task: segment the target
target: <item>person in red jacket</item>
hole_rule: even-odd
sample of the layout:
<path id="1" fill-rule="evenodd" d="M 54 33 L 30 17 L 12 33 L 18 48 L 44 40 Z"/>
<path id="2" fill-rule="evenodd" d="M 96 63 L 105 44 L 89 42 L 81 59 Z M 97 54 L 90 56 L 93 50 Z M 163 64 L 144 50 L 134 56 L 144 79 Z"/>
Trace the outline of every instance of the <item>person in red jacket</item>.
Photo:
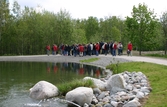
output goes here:
<path id="1" fill-rule="evenodd" d="M 79 47 L 79 56 L 82 57 L 83 57 L 84 47 L 84 46 L 80 44 Z"/>
<path id="2" fill-rule="evenodd" d="M 128 55 L 132 56 L 132 52 L 133 46 L 131 42 L 129 42 L 127 47 L 128 51 L 127 49 L 127 55 L 130 56 Z"/>
<path id="3" fill-rule="evenodd" d="M 50 52 L 50 45 L 47 45 L 46 48 L 47 55 L 49 56 Z"/>
<path id="4" fill-rule="evenodd" d="M 116 40 L 113 44 L 113 56 L 116 56 L 117 44 Z"/>
<path id="5" fill-rule="evenodd" d="M 54 44 L 53 47 L 53 55 L 56 55 L 57 51 L 57 45 Z"/>

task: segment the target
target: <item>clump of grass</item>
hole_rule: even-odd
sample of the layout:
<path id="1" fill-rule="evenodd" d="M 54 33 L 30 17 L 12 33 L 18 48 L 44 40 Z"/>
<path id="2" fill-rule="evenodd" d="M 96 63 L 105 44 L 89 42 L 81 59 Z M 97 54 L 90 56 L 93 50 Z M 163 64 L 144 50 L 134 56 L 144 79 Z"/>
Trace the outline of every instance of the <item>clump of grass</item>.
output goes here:
<path id="1" fill-rule="evenodd" d="M 91 59 L 80 60 L 80 62 L 83 62 L 88 63 L 93 62 L 99 60 L 99 58 L 89 58 Z"/>
<path id="2" fill-rule="evenodd" d="M 158 54 L 156 53 L 154 54 L 146 54 L 145 56 L 157 57 L 166 58 L 167 58 L 167 55 L 162 54 Z"/>
<path id="3" fill-rule="evenodd" d="M 92 87 L 93 89 L 94 85 L 94 84 L 92 80 L 91 79 L 85 80 L 79 79 L 75 79 L 69 82 L 66 82 L 56 85 L 58 87 L 60 95 L 64 95 L 63 96 L 68 92 L 78 87 Z"/>
<path id="4" fill-rule="evenodd" d="M 113 73 L 114 74 L 120 73 L 119 68 L 119 61 L 116 61 L 114 57 L 113 59 L 114 60 L 110 62 L 111 64 L 107 66 L 106 67 L 106 68 L 111 70 Z"/>
<path id="5" fill-rule="evenodd" d="M 144 62 L 127 62 L 125 63 L 120 63 L 119 66 L 119 72 L 129 71 L 130 72 L 134 72 L 134 71 L 138 72 L 140 71 L 147 76 L 149 82 L 151 87 L 152 87 L 153 91 L 150 93 L 149 97 L 144 105 L 144 107 L 166 107 L 167 105 L 167 85 L 164 84 L 167 84 L 167 66 L 156 64 Z M 109 68 L 111 67 L 112 69 L 113 64 L 110 65 L 105 68 Z M 113 70 L 116 70 L 114 67 Z"/>
<path id="6" fill-rule="evenodd" d="M 118 68 L 119 64 L 117 63 L 118 64 L 113 64 L 106 66 L 106 68 L 111 70 L 113 73 L 113 74 L 117 74 L 122 72 L 118 70 L 120 69 Z"/>

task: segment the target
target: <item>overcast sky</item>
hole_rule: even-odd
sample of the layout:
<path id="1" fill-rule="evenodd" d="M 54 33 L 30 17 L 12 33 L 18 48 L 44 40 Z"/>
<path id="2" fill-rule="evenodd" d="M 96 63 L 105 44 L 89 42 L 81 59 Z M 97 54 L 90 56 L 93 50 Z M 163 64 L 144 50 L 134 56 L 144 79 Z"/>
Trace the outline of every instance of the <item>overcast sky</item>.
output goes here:
<path id="1" fill-rule="evenodd" d="M 65 10 L 69 12 L 72 18 L 77 18 L 81 19 L 84 18 L 88 18 L 89 16 L 93 16 L 99 18 L 103 18 L 106 16 L 118 16 L 122 18 L 126 17 L 127 16 L 131 16 L 132 9 L 134 5 L 137 6 L 138 6 L 139 3 L 145 3 L 148 7 L 148 8 L 152 10 L 154 9 L 154 13 L 157 13 L 158 18 L 162 13 L 162 12 L 167 11 L 167 0 L 16 0 L 19 4 L 22 7 L 26 6 L 35 8 L 39 5 L 46 10 L 57 13 L 58 11 L 59 13 L 60 9 Z M 14 0 L 9 0 L 11 4 Z"/>

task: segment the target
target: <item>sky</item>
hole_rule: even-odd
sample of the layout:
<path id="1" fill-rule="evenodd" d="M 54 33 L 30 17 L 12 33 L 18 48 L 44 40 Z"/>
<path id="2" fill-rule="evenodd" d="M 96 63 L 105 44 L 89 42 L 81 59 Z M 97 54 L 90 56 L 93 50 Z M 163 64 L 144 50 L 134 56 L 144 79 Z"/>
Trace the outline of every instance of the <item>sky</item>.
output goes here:
<path id="1" fill-rule="evenodd" d="M 127 16 L 131 16 L 131 14 L 134 4 L 137 8 L 139 3 L 143 4 L 144 3 L 147 5 L 148 9 L 154 10 L 154 14 L 155 12 L 158 18 L 159 17 L 162 15 L 162 12 L 167 11 L 167 0 L 16 0 L 21 7 L 22 8 L 24 8 L 26 6 L 38 9 L 37 6 L 40 6 L 46 10 L 56 13 L 60 11 L 61 10 L 65 10 L 70 13 L 71 17 L 73 18 L 77 18 L 81 19 L 86 18 L 86 19 L 90 16 L 96 17 L 98 18 L 102 18 L 110 16 L 117 16 L 121 18 L 125 18 Z M 10 4 L 13 4 L 13 1 L 15 0 L 9 0 Z"/>

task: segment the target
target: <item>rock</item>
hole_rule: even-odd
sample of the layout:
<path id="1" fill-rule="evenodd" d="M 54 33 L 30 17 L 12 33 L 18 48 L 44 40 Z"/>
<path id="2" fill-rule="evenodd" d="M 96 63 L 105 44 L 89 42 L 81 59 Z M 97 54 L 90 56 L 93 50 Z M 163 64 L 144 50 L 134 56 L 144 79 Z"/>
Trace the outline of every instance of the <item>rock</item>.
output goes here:
<path id="1" fill-rule="evenodd" d="M 112 101 L 110 102 L 112 106 L 117 107 L 118 106 L 118 102 L 116 101 Z"/>
<path id="2" fill-rule="evenodd" d="M 34 99 L 39 100 L 45 99 L 53 97 L 58 96 L 59 92 L 58 94 L 58 88 L 52 84 L 46 81 L 40 81 L 34 85 L 30 90 L 30 97 Z"/>
<path id="3" fill-rule="evenodd" d="M 132 91 L 133 90 L 133 86 L 130 84 L 129 83 L 126 87 L 126 88 L 128 91 Z"/>
<path id="4" fill-rule="evenodd" d="M 89 107 L 89 106 L 86 102 L 83 107 Z"/>
<path id="5" fill-rule="evenodd" d="M 100 95 L 101 94 L 101 90 L 99 88 L 95 88 L 94 87 L 93 92 L 95 95 Z"/>
<path id="6" fill-rule="evenodd" d="M 111 91 L 113 87 L 121 89 L 125 89 L 126 84 L 125 80 L 121 74 L 116 74 L 112 76 L 108 79 L 110 80 L 107 80 L 107 90 Z"/>
<path id="7" fill-rule="evenodd" d="M 103 106 L 104 107 L 115 107 L 113 106 L 112 105 L 108 103 Z"/>
<path id="8" fill-rule="evenodd" d="M 106 92 L 105 91 L 101 93 L 98 97 L 98 99 L 102 99 L 106 96 Z"/>
<path id="9" fill-rule="evenodd" d="M 93 96 L 91 104 L 95 104 L 94 105 L 98 104 L 98 101 L 96 97 L 94 96 Z"/>
<path id="10" fill-rule="evenodd" d="M 91 79 L 93 81 L 95 86 L 101 90 L 106 90 L 106 84 L 107 86 L 106 82 L 102 81 L 99 79 L 94 78 L 90 77 L 86 77 L 82 80 L 86 80 Z"/>
<path id="11" fill-rule="evenodd" d="M 119 102 L 117 106 L 118 107 L 123 107 L 124 104 L 121 102 Z"/>
<path id="12" fill-rule="evenodd" d="M 80 105 L 80 106 L 84 106 L 85 103 L 90 104 L 92 100 L 93 96 L 93 92 L 92 88 L 83 87 L 79 87 L 73 90 L 68 92 L 65 97 L 66 100 L 73 102 Z"/>
<path id="13" fill-rule="evenodd" d="M 105 102 L 109 103 L 111 99 L 109 96 L 107 96 L 103 98 L 102 101 L 103 102 L 104 102 L 107 103 Z"/>
<path id="14" fill-rule="evenodd" d="M 129 101 L 127 104 L 123 105 L 123 107 L 140 107 L 141 106 L 140 102 L 136 99 L 132 99 L 134 100 Z"/>
<path id="15" fill-rule="evenodd" d="M 150 93 L 150 91 L 148 87 L 141 87 L 140 91 Z"/>
<path id="16" fill-rule="evenodd" d="M 138 91 L 136 95 L 136 97 L 140 99 L 143 98 L 144 98 L 144 93 L 140 91 Z"/>

